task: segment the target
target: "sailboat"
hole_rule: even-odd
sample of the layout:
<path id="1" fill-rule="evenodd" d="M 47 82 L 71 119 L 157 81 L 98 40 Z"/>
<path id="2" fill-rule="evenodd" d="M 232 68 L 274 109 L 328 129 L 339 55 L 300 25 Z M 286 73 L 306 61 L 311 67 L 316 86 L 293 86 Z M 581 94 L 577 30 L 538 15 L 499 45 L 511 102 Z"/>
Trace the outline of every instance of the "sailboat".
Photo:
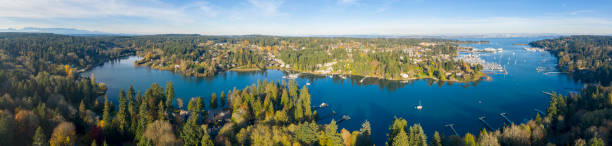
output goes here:
<path id="1" fill-rule="evenodd" d="M 415 106 L 415 109 L 420 110 L 422 110 L 423 107 L 420 100 L 419 101 L 419 105 Z"/>

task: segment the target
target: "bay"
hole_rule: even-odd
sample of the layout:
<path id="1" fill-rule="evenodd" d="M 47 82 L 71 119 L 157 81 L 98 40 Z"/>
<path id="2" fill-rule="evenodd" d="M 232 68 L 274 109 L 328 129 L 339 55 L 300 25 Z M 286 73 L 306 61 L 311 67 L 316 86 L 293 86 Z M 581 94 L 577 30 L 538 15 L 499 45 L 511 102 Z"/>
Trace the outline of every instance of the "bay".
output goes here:
<path id="1" fill-rule="evenodd" d="M 303 74 L 295 80 L 301 86 L 308 86 L 312 99 L 313 106 L 325 102 L 331 106 L 317 111 L 322 119 L 318 123 L 329 123 L 333 118 L 337 121 L 344 115 L 351 116 L 350 120 L 340 122 L 338 127 L 357 131 L 365 120 L 370 121 L 374 139 L 376 145 L 384 145 L 386 135 L 394 117 L 401 117 L 407 120 L 410 125 L 417 123 L 421 124 L 430 138 L 436 130 L 448 136 L 454 133 L 445 125 L 454 124 L 458 133 L 463 135 L 467 132 L 476 133 L 485 127 L 477 118 L 483 115 L 493 128 L 498 128 L 504 125 L 505 120 L 501 118 L 499 114 L 506 113 L 508 118 L 513 122 L 517 123 L 524 122 L 536 115 L 535 109 L 545 111 L 550 97 L 542 92 L 555 92 L 566 94 L 579 91 L 584 85 L 568 78 L 564 73 L 538 72 L 536 68 L 554 68 L 556 60 L 549 52 L 532 52 L 524 50 L 525 46 L 512 44 L 524 44 L 544 38 L 529 38 L 461 39 L 465 40 L 489 40 L 490 44 L 467 44 L 463 45 L 481 49 L 488 48 L 503 48 L 503 52 L 493 53 L 479 53 L 482 59 L 502 65 L 508 74 L 489 74 L 490 80 L 468 83 L 441 83 L 430 80 L 418 80 L 406 82 L 382 80 L 356 76 L 345 78 Z M 116 102 L 120 89 L 127 89 L 132 84 L 138 91 L 143 92 L 154 83 L 158 83 L 163 87 L 167 81 L 173 82 L 176 96 L 182 98 L 186 103 L 191 97 L 202 96 L 207 102 L 212 92 L 219 94 L 223 91 L 227 92 L 234 88 L 240 89 L 264 80 L 273 81 L 288 80 L 281 77 L 290 73 L 277 70 L 269 70 L 257 72 L 224 72 L 214 77 L 206 78 L 187 77 L 168 71 L 163 71 L 142 67 L 136 67 L 132 63 L 140 58 L 134 56 L 108 62 L 81 75 L 88 76 L 94 74 L 97 81 L 106 84 L 108 88 L 107 95 Z M 416 109 L 417 104 L 423 106 L 421 110 Z M 335 116 L 331 115 L 332 111 L 337 112 Z"/>

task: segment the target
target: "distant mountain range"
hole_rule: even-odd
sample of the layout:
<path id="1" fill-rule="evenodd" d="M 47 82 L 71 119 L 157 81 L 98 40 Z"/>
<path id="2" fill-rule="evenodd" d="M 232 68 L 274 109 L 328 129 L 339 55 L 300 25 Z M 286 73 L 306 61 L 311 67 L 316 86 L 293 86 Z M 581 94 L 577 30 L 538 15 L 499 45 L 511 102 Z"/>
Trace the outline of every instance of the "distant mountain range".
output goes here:
<path id="1" fill-rule="evenodd" d="M 85 30 L 70 28 L 45 28 L 27 27 L 23 27 L 25 28 L 18 29 L 12 28 L 4 29 L 0 29 L 0 32 L 21 32 L 42 33 L 50 33 L 59 34 L 70 35 L 85 36 L 106 35 L 131 35 L 129 34 L 119 34 L 96 31 L 93 31 Z"/>
<path id="2" fill-rule="evenodd" d="M 363 38 L 441 38 L 446 39 L 469 38 L 500 38 L 523 37 L 553 37 L 558 36 L 581 35 L 589 35 L 587 34 L 569 34 L 547 33 L 484 33 L 480 34 L 365 34 L 343 35 L 275 35 L 278 36 L 307 37 L 340 37 Z M 49 33 L 69 35 L 85 36 L 106 35 L 114 35 L 127 36 L 140 35 L 138 34 L 134 34 L 112 33 L 96 31 L 85 30 L 72 28 L 45 28 L 29 27 L 25 27 L 20 29 L 11 28 L 5 29 L 0 29 L 0 32 L 21 32 L 44 33 Z M 228 35 L 231 36 L 272 36 L 270 35 Z M 612 34 L 597 34 L 600 35 L 612 35 Z"/>

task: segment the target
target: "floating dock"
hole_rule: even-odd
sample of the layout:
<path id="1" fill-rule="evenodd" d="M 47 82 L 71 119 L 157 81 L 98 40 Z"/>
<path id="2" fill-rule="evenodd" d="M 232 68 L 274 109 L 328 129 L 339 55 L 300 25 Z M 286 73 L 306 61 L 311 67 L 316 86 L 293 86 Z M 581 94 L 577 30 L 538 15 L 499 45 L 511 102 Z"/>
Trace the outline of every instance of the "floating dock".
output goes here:
<path id="1" fill-rule="evenodd" d="M 484 116 L 480 116 L 482 117 L 478 117 L 478 118 L 486 127 L 487 128 L 490 130 L 494 130 L 494 128 L 492 128 L 492 127 L 489 123 L 484 120 L 485 119 L 487 118 Z"/>
<path id="2" fill-rule="evenodd" d="M 507 113 L 502 113 L 498 114 L 504 119 L 505 119 L 505 120 L 508 125 L 512 125 L 513 123 L 510 119 L 506 117 Z"/>
<path id="3" fill-rule="evenodd" d="M 546 116 L 546 113 L 545 112 L 540 110 L 536 108 L 534 108 L 534 112 L 535 111 L 541 115 L 542 116 Z"/>
<path id="4" fill-rule="evenodd" d="M 456 124 L 453 123 L 449 124 L 448 124 L 444 126 L 448 127 L 453 131 L 454 135 L 459 135 L 455 129 L 454 126 Z"/>
<path id="5" fill-rule="evenodd" d="M 352 119 L 351 118 L 351 117 L 347 115 L 343 115 L 341 119 L 340 120 L 339 119 L 337 123 L 339 124 L 340 123 L 344 121 Z"/>

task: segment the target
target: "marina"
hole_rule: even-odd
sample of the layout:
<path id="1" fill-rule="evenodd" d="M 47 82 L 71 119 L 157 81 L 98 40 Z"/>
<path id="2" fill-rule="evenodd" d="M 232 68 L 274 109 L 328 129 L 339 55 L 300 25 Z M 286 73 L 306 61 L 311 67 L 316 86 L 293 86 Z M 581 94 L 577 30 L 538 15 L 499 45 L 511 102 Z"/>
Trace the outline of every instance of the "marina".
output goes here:
<path id="1" fill-rule="evenodd" d="M 499 116 L 499 113 L 508 113 L 504 115 L 510 120 L 521 121 L 535 117 L 534 109 L 546 109 L 550 100 L 550 96 L 541 92 L 567 94 L 571 91 L 579 91 L 583 86 L 567 79 L 563 73 L 555 76 L 547 75 L 537 71 L 538 66 L 547 67 L 555 67 L 556 60 L 547 52 L 527 52 L 520 46 L 512 46 L 511 43 L 523 43 L 540 38 L 525 38 L 523 39 L 490 39 L 491 44 L 466 44 L 475 46 L 479 48 L 504 48 L 504 52 L 492 53 L 462 53 L 458 56 L 469 55 L 478 55 L 471 58 L 464 58 L 478 63 L 497 64 L 492 66 L 483 66 L 489 70 L 502 69 L 508 73 L 502 74 L 487 74 L 492 80 L 470 83 L 460 83 L 440 82 L 426 79 L 406 81 L 395 81 L 381 80 L 376 78 L 344 75 L 322 75 L 316 76 L 292 72 L 287 72 L 276 70 L 268 70 L 256 72 L 224 72 L 212 78 L 205 78 L 187 77 L 167 71 L 162 71 L 132 65 L 139 57 L 130 57 L 117 61 L 107 63 L 81 74 L 88 75 L 94 74 L 97 81 L 105 83 L 108 88 L 107 92 L 111 101 L 117 102 L 120 89 L 127 89 L 131 83 L 137 91 L 143 92 L 154 83 L 159 83 L 161 87 L 168 81 L 172 81 L 175 87 L 176 97 L 180 97 L 184 101 L 188 101 L 192 97 L 202 96 L 205 102 L 209 102 L 211 93 L 219 93 L 223 91 L 227 93 L 235 87 L 241 89 L 263 80 L 285 82 L 295 80 L 299 88 L 307 87 L 311 94 L 312 111 L 316 111 L 319 116 L 318 124 L 329 124 L 333 118 L 336 122 L 343 120 L 338 125 L 339 129 L 344 128 L 351 131 L 360 129 L 362 123 L 367 120 L 372 124 L 372 137 L 377 145 L 384 145 L 384 140 L 394 116 L 406 119 L 410 124 L 420 123 L 427 134 L 431 136 L 435 130 L 447 135 L 463 135 L 468 132 L 477 133 L 484 128 L 501 128 L 507 121 Z M 488 126 L 479 120 L 479 116 L 484 116 Z M 219 113 L 213 116 L 225 117 L 230 115 Z M 455 124 L 449 127 L 449 123 Z"/>

